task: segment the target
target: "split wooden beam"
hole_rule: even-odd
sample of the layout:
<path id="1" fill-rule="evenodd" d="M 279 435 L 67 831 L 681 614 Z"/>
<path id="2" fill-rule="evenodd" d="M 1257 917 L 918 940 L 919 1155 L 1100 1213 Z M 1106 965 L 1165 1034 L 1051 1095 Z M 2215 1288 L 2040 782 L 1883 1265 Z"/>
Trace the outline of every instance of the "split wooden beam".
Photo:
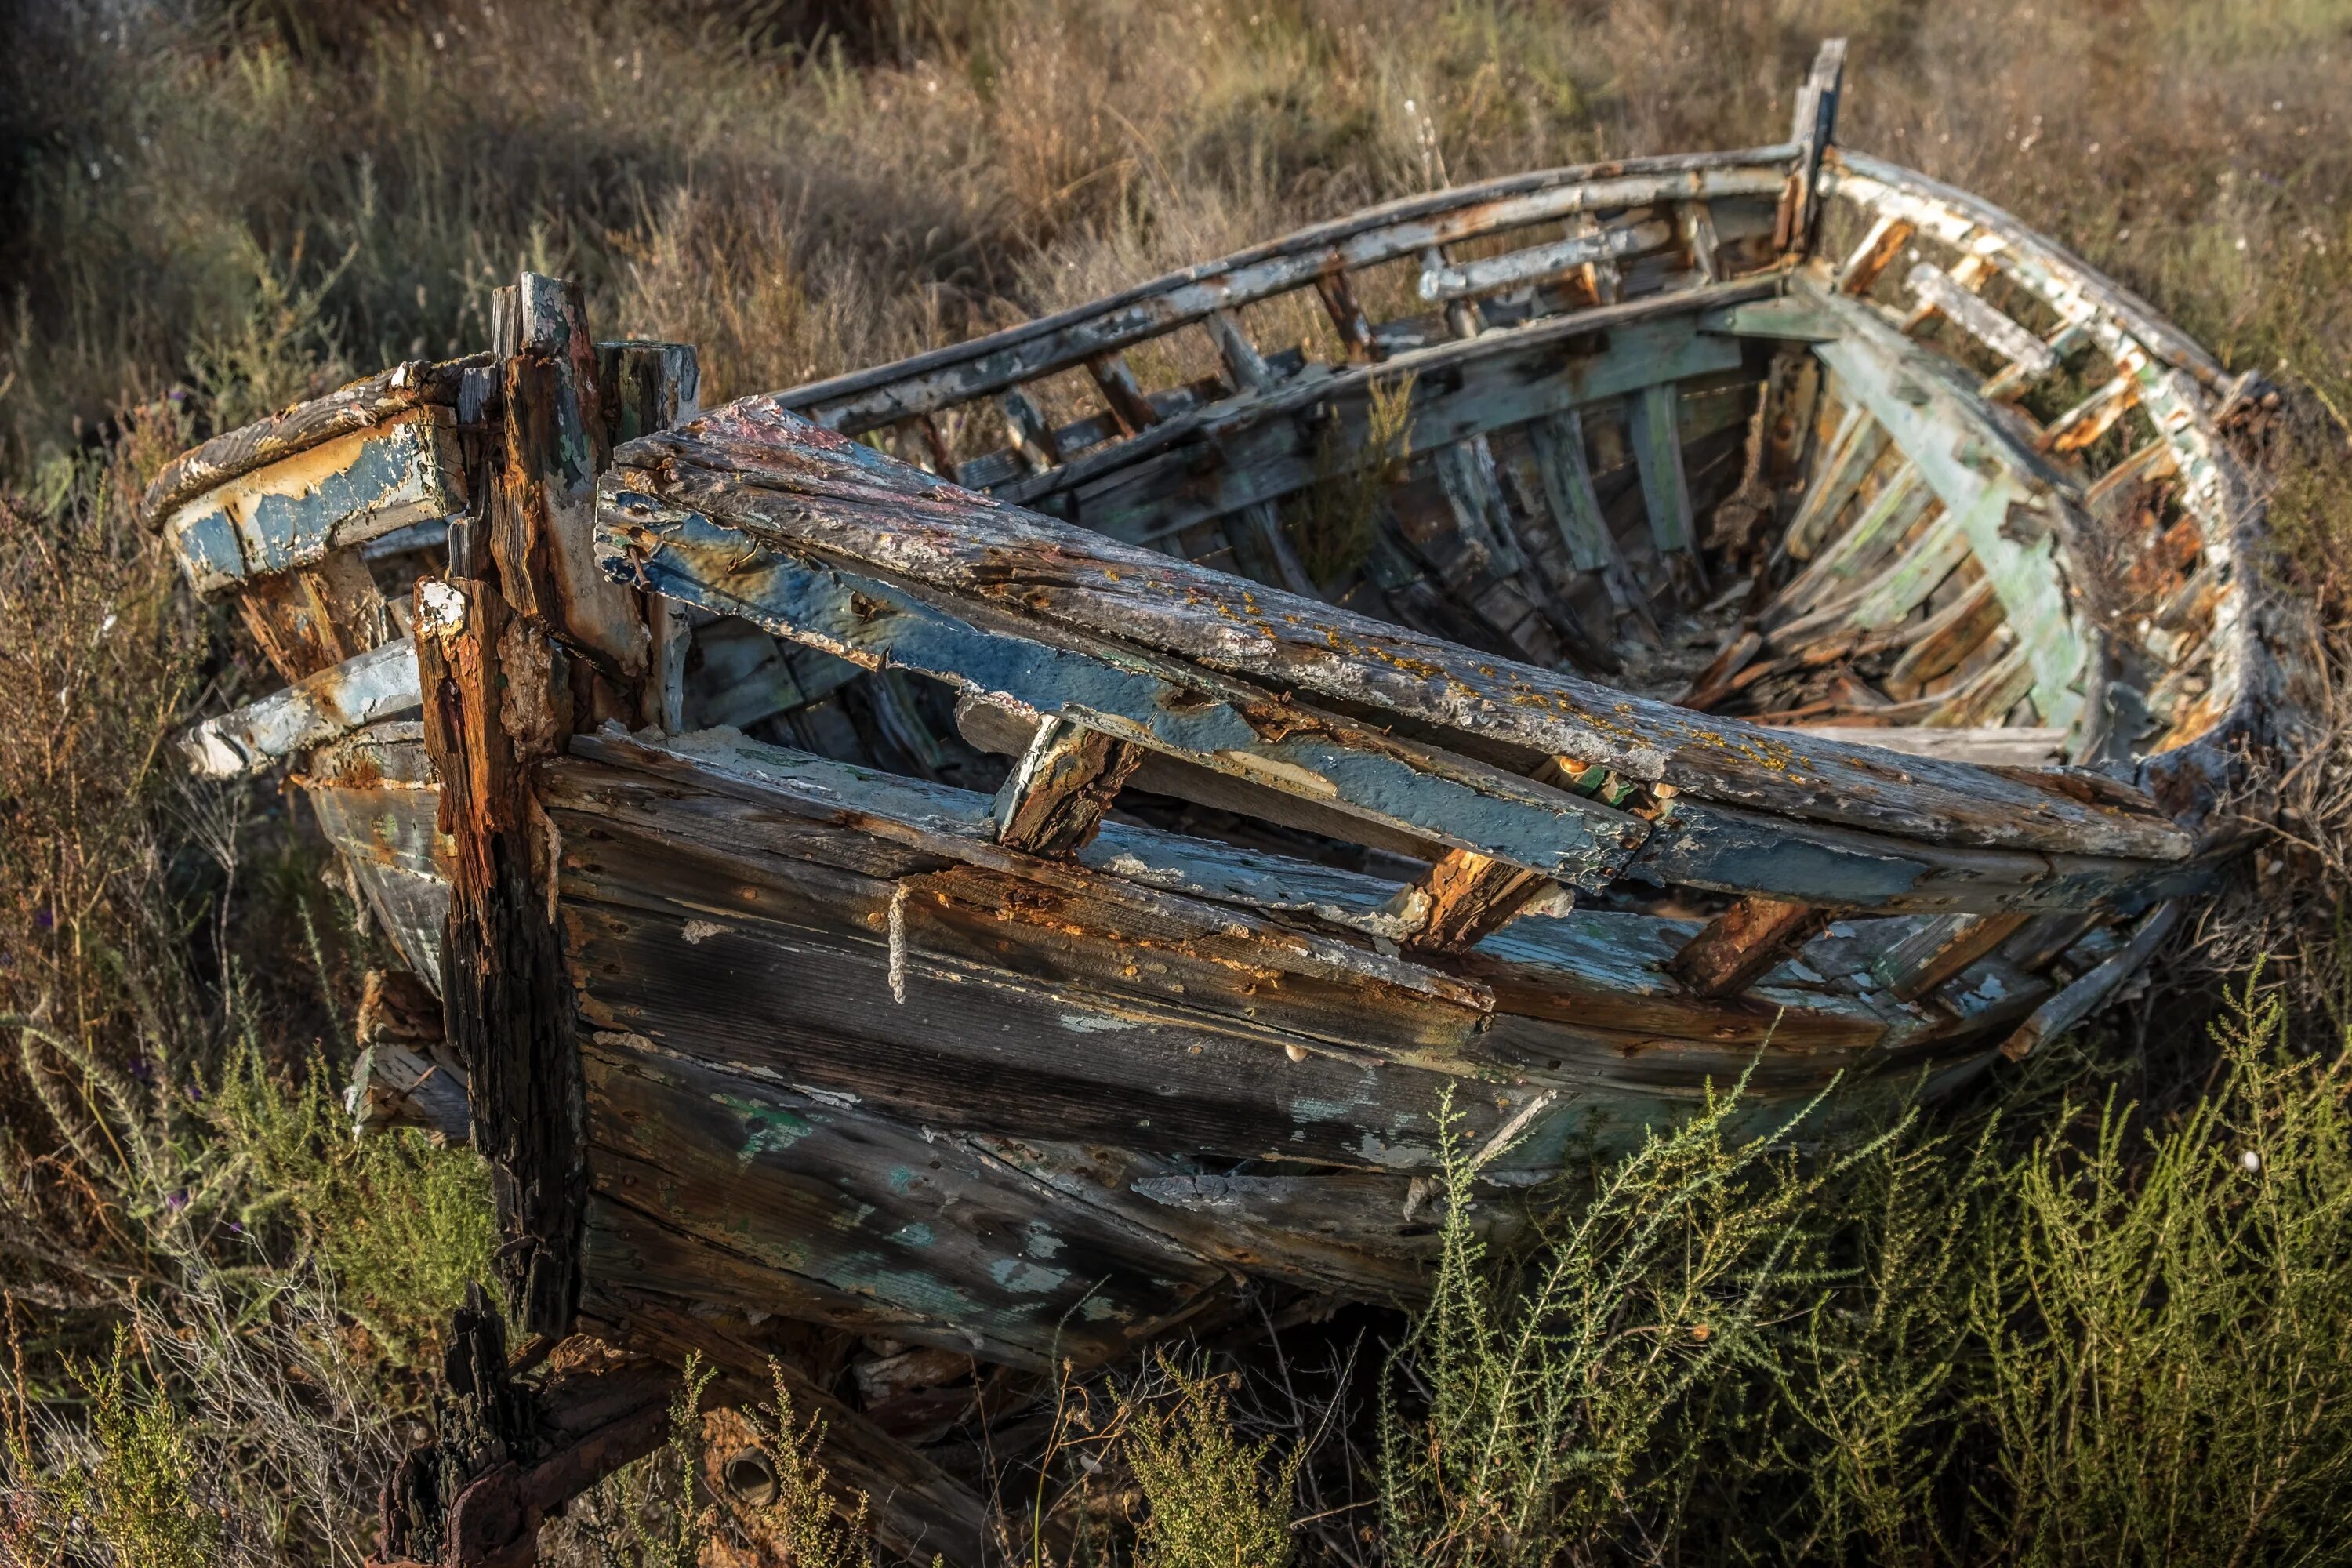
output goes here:
<path id="1" fill-rule="evenodd" d="M 1822 930 L 1830 918 L 1827 910 L 1800 903 L 1751 896 L 1738 900 L 1687 942 L 1668 963 L 1671 973 L 1696 994 L 1714 999 L 1741 992 L 1796 952 Z"/>
<path id="2" fill-rule="evenodd" d="M 1141 746 L 1059 718 L 1042 722 L 997 798 L 998 842 L 1007 847 L 1041 855 L 1072 855 L 1095 837 L 1118 791 L 1148 754 Z"/>
<path id="3" fill-rule="evenodd" d="M 1790 134 L 1799 150 L 1784 195 L 1776 226 L 1776 247 L 1785 254 L 1804 252 L 1811 247 L 1820 211 L 1819 176 L 1823 154 L 1833 139 L 1848 41 L 1842 37 L 1823 40 L 1797 99 Z"/>
<path id="4" fill-rule="evenodd" d="M 578 285 L 527 272 L 494 296 L 493 331 L 504 390 L 499 462 L 492 481 L 487 542 L 501 595 L 531 626 L 588 668 L 572 685 L 574 710 L 561 725 L 565 731 L 612 718 L 634 720 L 649 663 L 651 640 L 639 595 L 598 571 L 591 544 L 596 479 L 609 459 L 612 440 L 598 380 L 598 349 L 589 331 Z"/>
<path id="5" fill-rule="evenodd" d="M 455 843 L 443 951 L 444 1026 L 454 1052 L 469 1068 L 469 1108 L 476 1145 L 488 1163 L 504 1242 L 495 1261 L 510 1305 L 528 1331 L 559 1336 L 568 1331 L 577 1300 L 579 1249 L 586 1194 L 579 1148 L 582 1093 L 570 988 L 545 888 L 550 847 L 528 785 L 531 763 L 554 753 L 559 734 L 551 719 L 552 652 L 507 605 L 492 580 L 456 577 L 419 581 L 415 618 L 426 748 L 440 783 L 440 827 Z"/>
<path id="6" fill-rule="evenodd" d="M 1409 951 L 1437 952 L 1465 951 L 1505 926 L 1539 895 L 1556 885 L 1548 878 L 1508 862 L 1459 848 L 1450 850 L 1417 882 L 1402 892 L 1391 908 L 1412 930 L 1399 944 Z"/>

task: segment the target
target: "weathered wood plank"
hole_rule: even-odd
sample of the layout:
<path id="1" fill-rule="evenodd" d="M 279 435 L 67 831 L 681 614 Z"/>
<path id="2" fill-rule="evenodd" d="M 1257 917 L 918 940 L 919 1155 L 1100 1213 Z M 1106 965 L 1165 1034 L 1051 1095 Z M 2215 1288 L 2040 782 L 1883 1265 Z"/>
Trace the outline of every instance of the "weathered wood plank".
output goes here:
<path id="1" fill-rule="evenodd" d="M 179 743 L 192 771 L 205 777 L 226 778 L 258 770 L 381 721 L 415 711 L 422 702 L 415 647 L 403 640 L 388 644 L 282 689 L 235 711 L 202 721 L 181 737 Z"/>
<path id="2" fill-rule="evenodd" d="M 454 841 L 442 980 L 448 1041 L 470 1071 L 469 1099 L 476 1145 L 488 1163 L 504 1241 L 497 1260 L 511 1309 L 529 1331 L 562 1337 L 577 1302 L 580 1235 L 584 1193 L 578 1150 L 579 1068 L 560 954 L 532 866 L 537 830 L 524 770 L 550 732 L 543 683 L 534 689 L 504 599 L 479 579 L 423 579 L 417 584 L 415 619 L 425 746 L 441 785 L 441 809 Z"/>
<path id="3" fill-rule="evenodd" d="M 1897 258 L 1916 232 L 1914 226 L 1903 218 L 1889 216 L 1877 218 L 1838 270 L 1837 282 L 1838 290 L 1852 295 L 1867 295 L 1887 267 Z"/>
<path id="4" fill-rule="evenodd" d="M 648 668 L 650 638 L 635 592 L 596 568 L 592 541 L 595 480 L 609 453 L 602 393 L 596 383 L 597 347 L 589 333 L 578 285 L 527 272 L 493 302 L 505 393 L 499 430 L 501 456 L 487 519 L 488 548 L 499 567 L 499 590 L 509 605 L 542 631 L 589 655 L 611 686 L 612 711 L 635 712 L 636 693 Z"/>
<path id="5" fill-rule="evenodd" d="M 1009 848 L 1039 855 L 1066 855 L 1093 840 L 1118 790 L 1144 758 L 1143 749 L 1098 731 L 1059 719 L 1043 721 L 997 797 L 997 840 Z"/>
<path id="6" fill-rule="evenodd" d="M 1664 220 L 1652 219 L 1627 225 L 1603 227 L 1558 241 L 1455 265 L 1425 265 L 1417 284 L 1421 299 L 1435 303 L 1473 299 L 1515 288 L 1550 282 L 1601 260 L 1614 261 L 1665 247 L 1675 237 L 1675 229 Z"/>
<path id="7" fill-rule="evenodd" d="M 1109 1221 L 1097 1211 L 1048 1200 L 1027 1184 L 1003 1181 L 961 1146 L 846 1102 L 654 1049 L 649 1042 L 606 1031 L 584 1048 L 589 1163 L 596 1189 L 609 1200 L 644 1211 L 669 1228 L 813 1286 L 839 1304 L 824 1319 L 1043 1372 L 1065 1359 L 1097 1365 L 1198 1309 L 1231 1275 L 1155 1233 Z M 663 1279 L 666 1292 L 694 1299 L 692 1279 Z"/>
<path id="8" fill-rule="evenodd" d="M 1696 558 L 1691 497 L 1683 464 L 1678 394 L 1671 384 L 1649 385 L 1628 402 L 1628 422 L 1653 542 L 1663 555 L 1685 551 Z"/>
<path id="9" fill-rule="evenodd" d="M 1468 949 L 1510 922 L 1519 911 L 1553 884 L 1534 872 L 1467 851 L 1453 850 L 1437 861 L 1419 882 L 1403 891 L 1392 907 L 1410 933 L 1402 943 L 1408 950 L 1442 952 Z"/>
<path id="10" fill-rule="evenodd" d="M 1912 267 L 1905 285 L 1916 298 L 1935 309 L 2011 364 L 2020 376 L 2036 380 L 2055 371 L 2058 358 L 2046 342 L 1952 279 L 1951 276 L 1932 263 L 1923 261 Z"/>
<path id="11" fill-rule="evenodd" d="M 1111 637 L 1128 650 L 1149 645 L 1197 668 L 1329 697 L 1674 785 L 1685 793 L 1944 842 L 2179 858 L 2189 852 L 2188 836 L 2157 813 L 2086 805 L 2023 780 L 1922 761 L 1891 773 L 1880 755 L 1681 710 L 1555 672 L 1485 659 L 1442 641 L 1236 580 L 921 479 L 757 398 L 635 446 L 611 479 L 604 533 L 617 555 L 660 552 L 663 532 L 689 526 L 654 493 L 722 518 L 766 544 L 816 552 L 891 574 L 967 616 L 993 610 L 1036 633 Z M 704 524 L 718 549 L 733 532 Z"/>
<path id="12" fill-rule="evenodd" d="M 414 360 L 351 384 L 326 396 L 306 401 L 258 423 L 217 436 L 168 463 L 150 484 L 140 501 L 140 518 L 151 529 L 160 528 L 167 515 L 228 482 L 330 441 L 370 431 L 427 405 L 452 406 L 459 402 L 459 384 L 468 371 L 478 371 L 488 363 L 485 355 L 437 363 Z"/>
<path id="13" fill-rule="evenodd" d="M 2021 912 L 1948 916 L 1927 922 L 1885 952 L 1874 967 L 1874 973 L 1900 1001 L 1913 1001 L 1927 994 L 2008 940 L 2032 917 Z"/>
<path id="14" fill-rule="evenodd" d="M 1789 177 L 1776 229 L 1776 244 L 1784 253 L 1809 250 L 1818 226 L 1821 203 L 1820 173 L 1823 157 L 1834 137 L 1847 46 L 1846 39 L 1838 37 L 1822 42 L 1805 83 L 1800 88 L 1793 111 L 1791 137 L 1798 149 L 1795 165 Z"/>
<path id="15" fill-rule="evenodd" d="M 1696 994 L 1714 998 L 1737 994 L 1790 956 L 1828 923 L 1829 911 L 1801 904 L 1752 897 L 1741 899 L 1712 921 L 1675 954 L 1671 971 Z"/>
<path id="16" fill-rule="evenodd" d="M 465 508 L 467 494 L 451 414 L 446 407 L 419 406 L 394 416 L 387 422 L 335 437 L 228 479 L 179 505 L 162 523 L 194 587 L 205 595 L 226 593 L 256 578 L 320 562 L 331 553 L 419 521 L 447 516 Z"/>
<path id="17" fill-rule="evenodd" d="M 2044 1003 L 2000 1047 L 2000 1056 L 2011 1061 L 2021 1060 L 2045 1042 L 2072 1029 L 2105 1003 L 2115 990 L 2147 963 L 2180 919 L 2180 906 L 2168 900 L 2146 916 L 2129 942 Z"/>

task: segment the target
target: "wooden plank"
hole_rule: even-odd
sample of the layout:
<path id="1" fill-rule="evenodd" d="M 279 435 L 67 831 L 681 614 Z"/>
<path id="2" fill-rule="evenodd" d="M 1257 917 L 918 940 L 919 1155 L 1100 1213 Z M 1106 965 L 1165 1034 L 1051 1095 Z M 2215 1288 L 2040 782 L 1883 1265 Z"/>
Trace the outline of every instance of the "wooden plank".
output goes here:
<path id="1" fill-rule="evenodd" d="M 1857 296 L 1867 295 L 1884 271 L 1900 254 L 1916 231 L 1912 224 L 1901 217 L 1884 215 L 1876 219 L 1839 269 L 1836 285 L 1841 292 Z"/>
<path id="2" fill-rule="evenodd" d="M 633 713 L 649 663 L 650 643 L 644 611 L 633 589 L 606 576 L 595 566 L 591 538 L 596 479 L 609 452 L 602 395 L 595 380 L 597 357 L 578 285 L 527 272 L 494 300 L 494 336 L 499 337 L 504 398 L 499 423 L 500 467 L 486 516 L 489 552 L 498 564 L 499 592 L 515 609 L 541 631 L 587 653 L 604 679 L 606 710 Z"/>
<path id="3" fill-rule="evenodd" d="M 1814 481 L 1786 530 L 1781 549 L 1799 561 L 1811 561 L 1829 537 L 1829 531 L 1848 502 L 1852 500 L 1892 441 L 1891 433 L 1859 404 L 1849 401 L 1839 427 L 1819 466 Z"/>
<path id="4" fill-rule="evenodd" d="M 1575 408 L 1550 412 L 1529 424 L 1528 433 L 1551 514 L 1569 552 L 1570 564 L 1579 572 L 1622 570 L 1622 559 L 1593 490 L 1580 416 Z"/>
<path id="5" fill-rule="evenodd" d="M 1785 182 L 1790 146 L 1740 152 L 1639 159 L 1516 176 L 1392 204 L 1310 228 L 1255 249 L 1189 268 L 1114 296 L 961 344 L 793 390 L 788 405 L 844 433 L 858 434 L 917 411 L 940 409 L 1081 364 L 1087 354 L 1128 347 L 1222 310 L 1232 310 L 1306 287 L 1328 269 L 1358 270 L 1449 244 L 1585 212 L 1624 210 L 1675 200 L 1722 200 L 1779 194 Z"/>
<path id="6" fill-rule="evenodd" d="M 1474 299 L 1515 288 L 1545 284 L 1600 262 L 1618 260 L 1664 247 L 1675 238 L 1675 228 L 1663 219 L 1652 219 L 1627 225 L 1601 227 L 1560 240 L 1456 265 L 1425 265 L 1418 281 L 1419 297 L 1433 303 Z"/>
<path id="7" fill-rule="evenodd" d="M 1822 159 L 1834 135 L 1847 44 L 1843 37 L 1826 39 L 1821 44 L 1806 80 L 1798 92 L 1792 118 L 1791 141 L 1797 144 L 1797 155 L 1786 186 L 1775 236 L 1777 247 L 1785 253 L 1803 252 L 1811 247 L 1821 205 L 1820 174 Z"/>
<path id="8" fill-rule="evenodd" d="M 1366 363 L 1386 357 L 1374 344 L 1371 324 L 1354 294 L 1345 270 L 1335 268 L 1317 273 L 1312 283 L 1337 332 L 1348 360 L 1356 363 Z"/>
<path id="9" fill-rule="evenodd" d="M 459 384 L 467 373 L 487 366 L 488 356 L 478 355 L 438 363 L 410 360 L 320 397 L 309 400 L 264 420 L 215 437 L 165 465 L 142 496 L 138 516 L 150 530 L 162 528 L 165 518 L 208 491 L 318 446 L 393 424 L 425 405 L 450 406 L 459 402 Z"/>
<path id="10" fill-rule="evenodd" d="M 2038 379 L 2055 371 L 2058 358 L 2046 342 L 1958 283 L 1940 268 L 1923 260 L 1913 267 L 1906 279 L 1906 289 L 1924 304 L 1930 305 L 2001 358 L 2026 379 Z"/>
<path id="11" fill-rule="evenodd" d="M 1778 595 L 1760 618 L 1767 626 L 1780 625 L 1857 588 L 1862 571 L 1881 560 L 1887 547 L 1903 539 L 1937 500 L 1915 470 L 1906 466 L 1880 489 L 1850 526 L 1815 552 L 1806 568 Z"/>
<path id="12" fill-rule="evenodd" d="M 177 506 L 162 523 L 194 587 L 205 595 L 226 593 L 260 577 L 323 561 L 329 554 L 419 521 L 444 517 L 465 509 L 467 493 L 452 416 L 447 408 L 422 405 L 394 416 L 385 423 L 341 435 L 226 480 Z"/>
<path id="13" fill-rule="evenodd" d="M 1202 319 L 1217 348 L 1234 391 L 1244 393 L 1263 392 L 1270 388 L 1276 379 L 1235 313 L 1232 310 L 1221 309 L 1209 311 Z"/>
<path id="14" fill-rule="evenodd" d="M 227 778 L 256 771 L 383 720 L 415 711 L 421 701 L 416 654 L 408 641 L 389 643 L 227 714 L 200 722 L 178 741 L 192 771 L 205 777 Z"/>
<path id="15" fill-rule="evenodd" d="M 1832 734 L 1861 743 L 1912 755 L 1937 756 L 1986 766 L 2040 768 L 2063 761 L 2066 731 L 2048 726 L 1933 727 L 1916 725 L 1800 725 L 1790 727 L 1808 732 Z"/>
<path id="16" fill-rule="evenodd" d="M 1069 855 L 1093 839 L 1118 791 L 1145 756 L 1143 748 L 1066 720 L 1048 718 L 1039 724 L 1032 742 L 996 797 L 997 840 L 1009 848 L 1039 855 Z"/>
<path id="17" fill-rule="evenodd" d="M 1401 894 L 1395 909 L 1410 933 L 1402 944 L 1410 950 L 1443 952 L 1468 949 L 1504 927 L 1530 901 L 1553 885 L 1536 873 L 1468 851 L 1452 850 L 1435 863 L 1419 882 Z"/>
<path id="18" fill-rule="evenodd" d="M 1683 468 L 1678 393 L 1673 384 L 1664 384 L 1648 386 L 1627 403 L 1629 426 L 1653 542 L 1662 554 L 1688 551 L 1696 561 L 1694 523 L 1687 479 Z"/>
<path id="19" fill-rule="evenodd" d="M 247 580 L 235 598 L 239 615 L 274 670 L 290 681 L 309 678 L 383 644 L 394 636 L 389 612 L 361 550 L 341 550 L 309 565 Z"/>
<path id="20" fill-rule="evenodd" d="M 1886 693 L 1900 701 L 1918 696 L 1925 684 L 1957 668 L 2005 622 L 2005 611 L 1990 578 L 1983 579 L 1932 617 L 1923 634 L 1903 653 L 1880 683 Z"/>
<path id="21" fill-rule="evenodd" d="M 984 616 L 980 625 L 948 615 L 880 580 L 844 573 L 761 547 L 693 513 L 661 508 L 640 497 L 610 539 L 615 563 L 654 591 L 747 618 L 869 668 L 900 667 L 936 676 L 993 703 L 1029 714 L 1069 716 L 1156 751 L 1421 837 L 1535 865 L 1529 868 L 1594 885 L 1605 881 L 1643 837 L 1638 819 L 1491 767 L 1297 707 L 1211 673 L 1066 637 L 1046 641 L 988 622 L 985 603 L 968 607 Z"/>
<path id="22" fill-rule="evenodd" d="M 568 1331 L 577 1300 L 583 1187 L 579 1148 L 579 1059 L 547 898 L 533 878 L 536 830 L 525 770 L 551 734 L 544 679 L 534 684 L 518 648 L 527 643 L 494 587 L 477 579 L 425 579 L 417 583 L 415 617 L 425 748 L 441 784 L 441 807 L 455 841 L 442 974 L 446 1035 L 458 1059 L 467 1063 L 474 1142 L 488 1164 L 503 1241 L 496 1264 L 511 1310 L 528 1331 L 559 1338 Z"/>
<path id="23" fill-rule="evenodd" d="M 603 534 L 615 570 L 647 570 L 673 539 L 699 542 L 708 564 L 669 563 L 656 575 L 724 580 L 745 539 L 871 565 L 965 616 L 991 617 L 1024 637 L 1115 638 L 1126 659 L 1150 647 L 1181 662 L 1195 689 L 1213 677 L 1258 679 L 1377 709 L 1673 784 L 1677 790 L 1936 840 L 2178 858 L 2189 853 L 2187 835 L 2155 810 L 2084 803 L 2024 780 L 1920 761 L 1890 777 L 1881 763 L 1811 737 L 1795 737 L 1644 700 L 1558 672 L 1484 658 L 1442 641 L 1240 581 L 935 482 L 754 398 L 677 431 L 645 438 L 610 479 Z M 778 557 L 761 565 L 792 598 L 794 572 Z M 709 510 L 747 531 L 714 525 L 685 509 Z"/>
<path id="24" fill-rule="evenodd" d="M 1696 994 L 1708 997 L 1728 996 L 1742 991 L 1798 951 L 1828 923 L 1829 911 L 1798 903 L 1753 897 L 1739 899 L 1675 953 L 1670 968 Z"/>
<path id="25" fill-rule="evenodd" d="M 1680 204 L 1677 209 L 1677 228 L 1680 239 L 1691 257 L 1693 268 L 1704 285 L 1720 281 L 1724 274 L 1719 256 L 1720 242 L 1711 207 L 1704 200 Z"/>
<path id="26" fill-rule="evenodd" d="M 2178 922 L 2181 910 L 2176 902 L 2165 902 L 2147 914 L 2127 943 L 2044 1003 L 2000 1047 L 2001 1057 L 2011 1061 L 2022 1060 L 2046 1041 L 2070 1031 L 2103 1005 L 2119 985 L 2149 961 Z"/>
<path id="27" fill-rule="evenodd" d="M 2076 405 L 2061 414 L 2042 433 L 2040 444 L 2047 450 L 2063 453 L 2080 450 L 2099 439 L 2137 402 L 2140 388 L 2137 377 L 2123 373 L 2099 387 Z"/>
<path id="28" fill-rule="evenodd" d="M 2021 912 L 1946 916 L 1926 922 L 1884 954 L 1874 967 L 1874 976 L 1900 1000 L 1912 1002 L 1932 992 L 2004 942 L 2032 917 Z"/>
<path id="29" fill-rule="evenodd" d="M 1159 422 L 1160 416 L 1143 392 L 1123 357 L 1116 353 L 1097 353 L 1087 358 L 1087 371 L 1126 434 L 1132 435 Z"/>

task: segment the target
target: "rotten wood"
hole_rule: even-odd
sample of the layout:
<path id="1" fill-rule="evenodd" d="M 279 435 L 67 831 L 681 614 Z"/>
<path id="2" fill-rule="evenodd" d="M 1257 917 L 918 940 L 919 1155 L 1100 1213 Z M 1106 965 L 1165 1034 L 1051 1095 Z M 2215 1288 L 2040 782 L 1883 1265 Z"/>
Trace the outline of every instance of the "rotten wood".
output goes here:
<path id="1" fill-rule="evenodd" d="M 1811 906 L 1750 896 L 1738 900 L 1676 952 L 1669 967 L 1696 995 L 1721 998 L 1739 993 L 1796 952 L 1828 923 L 1829 912 Z"/>
<path id="2" fill-rule="evenodd" d="M 1417 884 L 1400 894 L 1394 908 L 1410 932 L 1402 944 L 1411 950 L 1441 952 L 1468 949 L 1504 927 L 1534 899 L 1555 885 L 1534 872 L 1468 850 L 1449 850 Z"/>
<path id="3" fill-rule="evenodd" d="M 1067 855 L 1093 840 L 1118 790 L 1143 760 L 1145 749 L 1097 730 L 1056 719 L 1041 724 L 997 798 L 997 839 L 1008 847 L 1039 855 Z"/>

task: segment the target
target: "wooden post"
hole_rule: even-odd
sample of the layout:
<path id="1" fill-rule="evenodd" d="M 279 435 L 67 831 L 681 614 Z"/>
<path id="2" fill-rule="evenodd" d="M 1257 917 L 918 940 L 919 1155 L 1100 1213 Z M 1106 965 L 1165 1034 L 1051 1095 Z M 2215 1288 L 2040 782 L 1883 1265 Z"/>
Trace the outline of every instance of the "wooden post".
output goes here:
<path id="1" fill-rule="evenodd" d="M 1776 226 L 1776 245 L 1786 255 L 1810 250 L 1819 218 L 1818 177 L 1822 156 L 1833 137 L 1848 41 L 1842 37 L 1823 40 L 1796 102 L 1790 139 L 1799 149 L 1782 200 Z"/>

